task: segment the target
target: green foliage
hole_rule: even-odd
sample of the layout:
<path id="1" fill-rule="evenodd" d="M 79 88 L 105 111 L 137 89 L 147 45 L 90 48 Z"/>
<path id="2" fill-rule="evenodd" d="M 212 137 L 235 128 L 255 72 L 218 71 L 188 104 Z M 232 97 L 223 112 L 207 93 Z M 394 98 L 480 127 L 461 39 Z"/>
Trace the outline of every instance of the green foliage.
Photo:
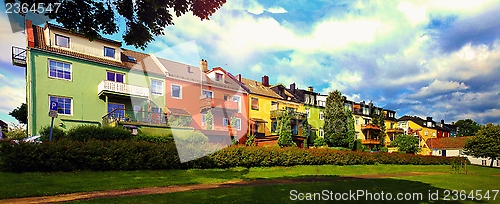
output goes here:
<path id="1" fill-rule="evenodd" d="M 152 134 L 139 130 L 138 133 L 133 139 L 137 141 L 143 141 L 155 143 L 174 143 L 174 139 L 172 135 L 173 134 L 157 135 Z"/>
<path id="2" fill-rule="evenodd" d="M 10 112 L 8 113 L 22 124 L 27 124 L 27 107 L 26 103 L 22 103 L 21 106 L 16 108 Z"/>
<path id="3" fill-rule="evenodd" d="M 208 110 L 206 114 L 205 115 L 206 129 L 208 130 L 212 130 L 213 126 L 212 128 L 213 124 L 213 115 L 211 111 L 212 110 Z"/>
<path id="4" fill-rule="evenodd" d="M 386 147 L 382 147 L 381 146 L 380 151 L 384 152 L 388 152 L 388 148 Z"/>
<path id="5" fill-rule="evenodd" d="M 356 139 L 354 143 L 354 145 L 352 149 L 352 150 L 359 151 L 363 151 L 365 148 L 363 144 L 362 143 L 361 139 Z"/>
<path id="6" fill-rule="evenodd" d="M 346 120 L 347 120 L 344 107 L 344 102 L 341 95 L 341 91 L 335 90 L 334 92 L 330 92 L 327 98 L 325 108 L 324 118 L 325 122 L 324 126 L 325 134 L 325 140 L 329 146 L 336 146 L 347 147 L 348 145 L 346 137 L 347 130 L 346 127 Z"/>
<path id="7" fill-rule="evenodd" d="M 26 138 L 27 136 L 26 130 L 24 125 L 11 123 L 11 124 L 8 128 L 9 130 L 5 135 L 6 138 L 10 140 L 14 140 Z"/>
<path id="8" fill-rule="evenodd" d="M 82 125 L 71 128 L 65 133 L 69 139 L 80 141 L 85 141 L 90 139 L 107 140 L 112 140 L 131 139 L 132 135 L 130 131 L 127 130 L 122 127 L 113 127 L 105 126 L 101 127 L 94 125 Z"/>
<path id="9" fill-rule="evenodd" d="M 285 111 L 281 116 L 277 118 L 278 122 L 278 129 L 279 133 L 278 144 L 281 147 L 285 147 L 296 146 L 296 144 L 293 140 L 292 137 L 291 120 L 290 115 L 290 111 Z"/>
<path id="10" fill-rule="evenodd" d="M 55 140 L 56 140 L 67 137 L 66 136 L 66 134 L 63 129 L 60 128 L 56 126 L 53 127 L 53 132 L 52 139 Z M 45 126 L 41 128 L 39 132 L 41 137 L 40 139 L 43 141 L 49 141 L 50 137 L 50 126 Z"/>
<path id="11" fill-rule="evenodd" d="M 347 147 L 350 149 L 354 150 L 355 143 L 357 138 L 356 137 L 356 133 L 354 123 L 354 119 L 352 115 L 352 113 L 348 108 L 345 113 L 347 119 L 346 122 L 346 128 L 347 132 L 346 133 L 346 137 L 344 143 L 347 143 L 348 145 Z"/>
<path id="12" fill-rule="evenodd" d="M 480 158 L 490 158 L 491 160 L 490 166 L 493 166 L 493 162 L 495 159 L 500 157 L 500 125 L 493 125 L 492 123 L 488 123 L 479 130 L 474 137 L 467 139 L 464 148 L 466 154 L 474 156 Z"/>
<path id="13" fill-rule="evenodd" d="M 312 130 L 312 126 L 309 124 L 307 119 L 303 122 L 302 126 L 303 128 L 302 132 L 302 136 L 305 137 L 304 144 L 304 148 L 307 148 L 308 147 L 308 143 L 310 135 Z"/>
<path id="14" fill-rule="evenodd" d="M 390 144 L 397 147 L 398 147 L 398 151 L 407 153 L 412 154 L 418 153 L 420 150 L 419 144 L 419 140 L 417 137 L 410 135 L 398 135 L 395 140 Z"/>
<path id="15" fill-rule="evenodd" d="M 455 124 L 457 127 L 457 136 L 474 136 L 478 132 L 481 127 L 478 123 L 471 119 L 467 119 L 463 120 L 458 120 Z"/>
<path id="16" fill-rule="evenodd" d="M 324 138 L 323 137 L 319 137 L 319 136 L 315 138 L 313 146 L 316 147 L 328 146 L 327 145 L 327 144 Z"/>
<path id="17" fill-rule="evenodd" d="M 189 130 L 179 130 L 171 132 L 169 131 L 168 133 L 159 135 L 157 134 L 152 134 L 141 131 L 139 131 L 137 136 L 134 137 L 134 140 L 139 141 L 144 141 L 156 143 L 174 143 L 174 140 L 178 144 L 186 145 L 187 144 L 202 144 L 208 142 L 208 137 L 203 134 L 203 133 L 199 131 Z"/>
<path id="18" fill-rule="evenodd" d="M 190 116 L 179 116 L 169 115 L 167 120 L 170 127 L 183 127 L 187 126 L 191 123 L 192 119 L 192 117 Z"/>
<path id="19" fill-rule="evenodd" d="M 246 146 L 256 146 L 255 139 L 255 135 L 247 135 L 247 139 L 245 143 Z"/>

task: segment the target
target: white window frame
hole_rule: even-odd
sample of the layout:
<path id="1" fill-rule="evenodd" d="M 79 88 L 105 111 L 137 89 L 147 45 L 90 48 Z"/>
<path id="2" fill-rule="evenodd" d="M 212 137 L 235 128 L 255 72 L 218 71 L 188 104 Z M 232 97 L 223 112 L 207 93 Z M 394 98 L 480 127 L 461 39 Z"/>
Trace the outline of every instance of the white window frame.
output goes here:
<path id="1" fill-rule="evenodd" d="M 241 103 L 242 97 L 237 95 L 233 95 L 232 97 L 232 101 L 235 102 L 239 103 L 238 104 L 238 113 L 241 113 L 242 112 Z M 236 101 L 235 98 L 238 98 Z"/>
<path id="2" fill-rule="evenodd" d="M 151 84 L 151 94 L 156 95 L 163 96 L 163 80 L 153 79 L 152 78 L 150 82 Z M 161 83 L 159 85 L 160 92 L 159 93 L 154 91 L 153 86 L 153 82 Z"/>
<path id="3" fill-rule="evenodd" d="M 114 81 L 111 82 L 120 83 L 124 83 L 125 85 L 126 81 L 126 73 L 118 72 L 110 70 L 106 70 L 106 79 L 107 81 L 111 81 L 112 80 L 108 80 L 108 73 L 112 73 L 116 76 L 114 76 Z M 123 75 L 123 82 L 118 82 L 116 81 L 117 77 L 117 74 L 119 74 Z"/>
<path id="4" fill-rule="evenodd" d="M 241 122 L 241 118 L 236 118 L 236 121 L 240 121 L 235 123 L 240 125 L 235 127 L 238 129 L 236 130 L 241 130 L 242 125 Z"/>
<path id="5" fill-rule="evenodd" d="M 58 34 L 54 34 L 54 43 L 57 47 L 64 48 L 69 48 L 67 49 L 71 48 L 71 42 L 70 37 Z M 64 38 L 66 38 L 68 41 L 68 45 L 67 47 L 58 45 L 58 41 L 57 38 L 58 36 Z"/>
<path id="6" fill-rule="evenodd" d="M 202 92 L 203 97 L 206 98 L 204 93 L 207 92 L 211 92 L 211 98 L 214 98 L 214 92 L 210 90 L 203 89 Z"/>
<path id="7" fill-rule="evenodd" d="M 115 59 L 116 57 L 116 49 L 111 47 L 103 46 L 103 56 L 109 58 Z M 114 57 L 108 56 L 106 54 L 106 49 L 112 49 L 114 51 L 113 56 Z"/>
<path id="8" fill-rule="evenodd" d="M 320 111 L 319 118 L 320 120 L 324 120 L 324 112 L 322 111 Z"/>
<path id="9" fill-rule="evenodd" d="M 220 82 L 224 82 L 224 74 L 220 73 L 218 73 L 216 72 L 214 77 L 215 81 Z M 217 75 L 220 74 L 221 76 L 220 80 L 217 80 Z"/>
<path id="10" fill-rule="evenodd" d="M 223 127 L 227 127 L 229 125 L 229 121 L 228 118 L 223 118 L 222 123 Z"/>
<path id="11" fill-rule="evenodd" d="M 310 113 L 310 108 L 306 108 L 307 118 L 310 118 L 311 114 Z"/>
<path id="12" fill-rule="evenodd" d="M 60 61 L 58 60 L 48 59 L 47 68 L 47 73 L 48 77 L 54 79 L 58 79 L 68 81 L 72 81 L 73 77 L 72 70 L 72 64 L 67 62 Z M 56 63 L 60 63 L 69 64 L 70 68 L 69 67 L 70 71 L 69 71 L 70 73 L 70 79 L 60 78 L 56 76 L 50 76 L 50 67 L 51 69 L 50 65 L 51 61 L 55 62 Z"/>
<path id="13" fill-rule="evenodd" d="M 324 137 L 324 130 L 322 129 L 319 130 L 319 135 L 320 137 Z"/>
<path id="14" fill-rule="evenodd" d="M 178 84 L 171 83 L 171 98 L 180 99 L 182 99 L 182 85 Z M 180 87 L 179 92 L 179 97 L 174 96 L 173 93 L 174 93 L 173 90 L 173 86 L 178 86 Z"/>
<path id="15" fill-rule="evenodd" d="M 73 116 L 73 109 L 74 105 L 73 98 L 71 97 L 62 96 L 54 95 L 48 95 L 48 104 L 50 104 L 51 100 L 50 102 L 50 97 L 63 98 L 67 98 L 71 100 L 71 105 L 70 114 L 58 113 L 58 115 Z"/>

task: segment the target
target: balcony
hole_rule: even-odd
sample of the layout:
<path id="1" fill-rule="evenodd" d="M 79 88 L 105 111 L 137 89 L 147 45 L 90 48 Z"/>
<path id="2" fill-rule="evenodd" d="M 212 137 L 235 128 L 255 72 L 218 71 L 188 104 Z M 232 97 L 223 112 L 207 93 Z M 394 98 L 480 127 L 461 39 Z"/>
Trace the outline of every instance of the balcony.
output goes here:
<path id="1" fill-rule="evenodd" d="M 291 119 L 300 120 L 306 120 L 307 118 L 307 113 L 298 112 L 294 111 L 290 111 L 290 117 Z M 284 115 L 286 110 L 271 110 L 270 113 L 270 117 L 271 119 L 275 119 L 283 116 Z"/>
<path id="2" fill-rule="evenodd" d="M 363 130 L 367 130 L 380 131 L 380 128 L 378 126 L 371 124 L 365 124 L 363 125 L 362 125 L 361 129 Z"/>
<path id="3" fill-rule="evenodd" d="M 102 117 L 102 125 L 109 125 L 113 124 L 120 125 L 146 125 L 163 126 L 167 126 L 166 115 L 163 113 L 143 111 L 137 111 L 125 109 L 115 109 Z"/>
<path id="4" fill-rule="evenodd" d="M 12 47 L 12 64 L 15 66 L 25 67 L 27 66 L 26 59 L 26 49 L 13 46 Z"/>
<path id="5" fill-rule="evenodd" d="M 111 81 L 103 80 L 98 86 L 98 94 L 100 95 L 106 92 L 120 94 L 130 96 L 144 97 L 145 98 L 149 97 L 149 88 L 138 86 L 122 83 Z"/>
<path id="6" fill-rule="evenodd" d="M 203 98 L 201 99 L 200 100 L 200 109 L 202 110 L 214 108 L 222 109 L 227 110 L 237 111 L 238 109 L 238 102 L 230 101 L 221 99 L 209 98 Z"/>
<path id="7" fill-rule="evenodd" d="M 377 139 L 365 139 L 367 140 L 362 140 L 362 144 L 365 145 L 379 145 L 380 143 L 381 142 Z"/>
<path id="8" fill-rule="evenodd" d="M 390 128 L 385 131 L 388 133 L 404 133 L 404 130 L 401 128 Z"/>

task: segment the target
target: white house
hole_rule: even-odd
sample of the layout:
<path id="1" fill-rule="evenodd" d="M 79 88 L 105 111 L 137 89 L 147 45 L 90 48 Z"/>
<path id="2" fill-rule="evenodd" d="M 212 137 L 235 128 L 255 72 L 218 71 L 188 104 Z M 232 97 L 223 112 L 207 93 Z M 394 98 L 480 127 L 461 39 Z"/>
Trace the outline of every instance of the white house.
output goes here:
<path id="1" fill-rule="evenodd" d="M 485 158 L 478 158 L 471 156 L 466 155 L 463 150 L 463 146 L 465 145 L 465 141 L 471 137 L 447 137 L 443 138 L 431 138 L 426 141 L 427 144 L 431 150 L 431 155 L 438 156 L 454 157 L 458 156 L 463 157 L 467 157 L 471 163 L 471 164 L 483 166 L 489 166 L 491 162 L 491 159 Z M 494 167 L 500 167 L 500 159 L 496 159 L 493 164 Z"/>

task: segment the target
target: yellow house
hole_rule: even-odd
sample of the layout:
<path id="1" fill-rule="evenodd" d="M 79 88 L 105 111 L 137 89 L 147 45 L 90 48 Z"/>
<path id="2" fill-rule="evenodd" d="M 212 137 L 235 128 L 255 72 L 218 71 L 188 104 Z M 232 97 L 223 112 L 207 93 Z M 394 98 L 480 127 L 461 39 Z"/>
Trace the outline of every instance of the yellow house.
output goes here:
<path id="1" fill-rule="evenodd" d="M 435 129 L 436 123 L 432 119 L 432 117 L 427 117 L 426 120 L 420 118 L 416 116 L 404 116 L 400 118 L 399 117 L 398 122 L 399 128 L 402 128 L 406 134 L 411 134 L 419 136 L 421 150 L 418 154 L 425 155 L 430 155 L 431 151 L 426 142 L 430 138 L 437 138 L 437 130 Z"/>
<path id="2" fill-rule="evenodd" d="M 384 121 L 386 129 L 386 144 L 388 145 L 400 134 L 404 134 L 404 130 L 403 129 L 399 127 L 397 119 L 395 118 L 396 114 L 396 112 L 391 110 L 384 110 L 384 114 L 385 116 Z"/>
<path id="3" fill-rule="evenodd" d="M 308 116 L 304 112 L 304 107 L 302 104 L 287 100 L 271 89 L 272 88 L 269 84 L 269 78 L 265 75 L 260 82 L 244 78 L 240 78 L 242 83 L 249 91 L 249 119 L 248 123 L 250 135 L 254 134 L 258 137 L 277 135 L 276 130 L 277 123 L 276 122 L 276 118 L 286 110 L 291 110 L 295 113 L 292 116 L 292 120 L 299 120 Z M 292 121 L 292 131 L 294 135 L 301 135 L 302 133 L 299 123 L 294 124 Z"/>

